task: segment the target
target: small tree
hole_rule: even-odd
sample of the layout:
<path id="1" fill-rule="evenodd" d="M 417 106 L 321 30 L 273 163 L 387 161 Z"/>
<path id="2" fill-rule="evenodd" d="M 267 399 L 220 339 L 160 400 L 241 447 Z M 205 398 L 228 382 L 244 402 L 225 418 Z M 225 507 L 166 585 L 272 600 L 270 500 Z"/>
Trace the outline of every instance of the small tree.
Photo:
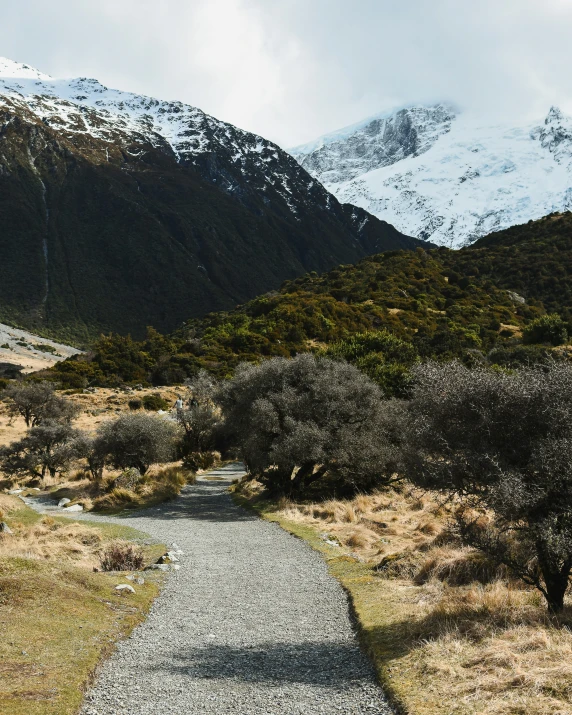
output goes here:
<path id="1" fill-rule="evenodd" d="M 181 446 L 181 450 L 184 457 L 191 454 L 204 452 L 213 449 L 215 430 L 220 420 L 215 408 L 210 405 L 201 404 L 188 407 L 184 409 L 177 410 L 177 420 L 184 432 L 184 437 Z"/>
<path id="2" fill-rule="evenodd" d="M 482 550 L 499 563 L 505 564 L 519 577 L 542 592 L 552 613 L 561 611 L 572 568 L 572 365 L 560 363 L 508 373 L 480 368 L 470 370 L 454 361 L 447 364 L 429 363 L 414 369 L 416 384 L 410 407 L 410 455 L 408 476 L 418 485 L 455 494 L 460 498 L 462 507 L 457 514 L 458 529 L 466 543 Z"/>
<path id="3" fill-rule="evenodd" d="M 212 406 L 214 398 L 218 388 L 218 381 L 205 370 L 201 369 L 194 378 L 189 378 L 184 382 L 189 392 L 189 406 L 192 407 L 199 405 Z"/>
<path id="4" fill-rule="evenodd" d="M 552 345 L 557 346 L 567 342 L 568 338 L 568 332 L 567 325 L 558 314 L 554 313 L 538 317 L 525 327 L 523 331 L 523 342 L 527 344 L 549 343 Z"/>
<path id="5" fill-rule="evenodd" d="M 97 485 L 101 482 L 107 458 L 105 441 L 100 437 L 94 437 L 83 432 L 75 439 L 74 447 L 78 455 L 86 460 L 91 478 Z"/>
<path id="6" fill-rule="evenodd" d="M 353 366 L 346 363 L 304 354 L 292 359 L 274 358 L 257 365 L 243 364 L 238 367 L 234 378 L 222 386 L 219 396 L 225 419 L 225 429 L 235 445 L 239 447 L 250 472 L 277 492 L 301 495 L 315 482 L 326 475 L 333 478 L 348 491 L 367 488 L 388 480 L 394 469 L 395 451 L 386 422 L 387 406 L 377 385 Z"/>
<path id="7" fill-rule="evenodd" d="M 56 394 L 54 386 L 51 382 L 23 382 L 10 385 L 3 393 L 3 398 L 8 400 L 8 410 L 12 417 L 19 415 L 23 417 L 28 428 L 36 426 L 45 420 L 59 421 L 69 423 L 79 414 L 79 407 L 69 400 Z"/>
<path id="8" fill-rule="evenodd" d="M 178 433 L 177 426 L 173 422 L 151 415 L 150 414 L 125 414 L 113 421 L 102 424 L 99 429 L 96 440 L 96 447 L 99 455 L 105 454 L 113 466 L 120 469 L 137 468 L 143 475 L 152 464 L 168 462 L 173 458 L 175 450 L 175 444 Z"/>
<path id="9" fill-rule="evenodd" d="M 76 440 L 80 433 L 68 424 L 50 420 L 45 420 L 40 424 L 30 429 L 27 435 L 20 440 L 0 450 L 0 457 L 3 471 L 10 474 L 29 473 L 44 479 L 47 472 L 52 477 L 67 469 L 72 461 L 81 455 Z"/>

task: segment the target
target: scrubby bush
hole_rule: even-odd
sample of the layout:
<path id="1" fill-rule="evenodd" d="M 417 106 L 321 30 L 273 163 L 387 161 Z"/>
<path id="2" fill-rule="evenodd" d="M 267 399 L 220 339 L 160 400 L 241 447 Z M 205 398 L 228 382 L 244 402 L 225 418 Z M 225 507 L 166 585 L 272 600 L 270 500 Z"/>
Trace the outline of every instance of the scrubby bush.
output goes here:
<path id="1" fill-rule="evenodd" d="M 177 411 L 177 420 L 183 430 L 183 436 L 179 445 L 179 456 L 183 461 L 184 467 L 194 471 L 211 467 L 215 462 L 213 451 L 220 422 L 219 412 L 210 404 L 192 404 L 188 407 Z"/>
<path id="2" fill-rule="evenodd" d="M 130 410 L 134 411 L 138 410 L 142 408 L 143 404 L 142 400 L 138 398 L 136 398 L 128 401 L 128 406 Z"/>
<path id="3" fill-rule="evenodd" d="M 551 611 L 560 612 L 572 569 L 572 366 L 566 362 L 508 373 L 480 368 L 470 370 L 456 362 L 445 364 L 430 363 L 414 369 L 416 383 L 410 407 L 409 454 L 409 476 L 417 485 L 457 495 L 462 504 L 457 514 L 457 529 L 464 543 L 479 548 L 497 563 L 506 565 L 519 577 L 542 592 Z"/>
<path id="4" fill-rule="evenodd" d="M 304 495 L 312 484 L 325 477 L 336 481 L 340 489 L 352 491 L 388 481 L 393 471 L 396 454 L 387 420 L 388 404 L 383 402 L 380 388 L 351 364 L 303 354 L 291 360 L 275 358 L 256 366 L 244 364 L 238 367 L 235 377 L 222 386 L 219 396 L 225 419 L 225 430 L 234 444 L 239 448 L 251 474 L 275 491 L 291 495 Z"/>
<path id="5" fill-rule="evenodd" d="M 173 458 L 175 451 L 175 444 L 178 433 L 176 426 L 173 422 L 146 414 L 124 414 L 114 421 L 106 422 L 100 426 L 97 436 L 97 445 L 100 453 L 105 454 L 112 465 L 118 469 L 137 468 L 141 474 L 145 474 L 151 464 L 168 462 Z"/>
<path id="6" fill-rule="evenodd" d="M 183 466 L 193 472 L 200 470 L 206 470 L 212 468 L 215 464 L 217 460 L 217 455 L 211 451 L 206 452 L 191 452 L 183 457 Z"/>
<path id="7" fill-rule="evenodd" d="M 144 556 L 141 548 L 127 542 L 118 541 L 107 545 L 102 551 L 100 559 L 100 564 L 103 571 L 132 571 L 142 569 L 144 562 Z"/>
<path id="8" fill-rule="evenodd" d="M 77 440 L 81 434 L 68 424 L 50 420 L 46 420 L 31 429 L 22 439 L 0 450 L 0 458 L 3 471 L 9 474 L 27 473 L 44 479 L 47 473 L 53 478 L 59 473 L 66 470 L 73 460 L 81 456 L 81 449 Z"/>
<path id="9" fill-rule="evenodd" d="M 8 410 L 11 416 L 22 416 L 28 428 L 36 426 L 45 420 L 65 422 L 70 423 L 79 413 L 79 407 L 71 401 L 56 394 L 54 385 L 49 382 L 44 381 L 40 382 L 23 382 L 9 385 L 3 393 L 3 397 L 8 403 Z"/>
<path id="10" fill-rule="evenodd" d="M 523 342 L 526 344 L 549 343 L 555 346 L 568 342 L 568 334 L 567 325 L 558 314 L 554 313 L 553 314 L 545 315 L 538 317 L 526 326 L 523 331 Z"/>
<path id="11" fill-rule="evenodd" d="M 142 404 L 144 409 L 150 411 L 157 411 L 161 410 L 165 411 L 170 408 L 170 404 L 158 393 L 154 393 L 149 395 L 144 396 L 142 400 Z"/>

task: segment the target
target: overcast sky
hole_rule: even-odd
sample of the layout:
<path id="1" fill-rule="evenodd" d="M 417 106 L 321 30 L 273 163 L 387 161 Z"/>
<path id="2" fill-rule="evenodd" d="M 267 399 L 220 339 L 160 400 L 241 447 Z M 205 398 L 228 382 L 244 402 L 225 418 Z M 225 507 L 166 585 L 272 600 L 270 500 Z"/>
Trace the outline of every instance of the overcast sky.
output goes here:
<path id="1" fill-rule="evenodd" d="M 179 99 L 243 128 L 254 131 L 288 148 L 397 105 L 444 100 L 500 118 L 544 116 L 552 103 L 572 113 L 572 0 L 50 0 L 1 0 L 0 54 L 59 77 L 94 76 L 106 85 L 168 99 Z"/>

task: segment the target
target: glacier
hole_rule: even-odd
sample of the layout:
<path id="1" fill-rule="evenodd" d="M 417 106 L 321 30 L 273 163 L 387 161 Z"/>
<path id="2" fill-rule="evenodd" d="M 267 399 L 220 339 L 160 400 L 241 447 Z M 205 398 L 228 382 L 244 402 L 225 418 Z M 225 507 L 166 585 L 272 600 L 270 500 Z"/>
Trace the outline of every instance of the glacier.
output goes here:
<path id="1" fill-rule="evenodd" d="M 543 120 L 487 123 L 473 113 L 463 113 L 451 103 L 439 103 L 434 105 L 403 108 L 383 114 L 289 151 L 300 164 L 342 202 L 351 203 L 393 224 L 400 231 L 437 244 L 456 248 L 470 244 L 486 234 L 553 213 L 572 210 L 572 119 L 553 106 Z"/>

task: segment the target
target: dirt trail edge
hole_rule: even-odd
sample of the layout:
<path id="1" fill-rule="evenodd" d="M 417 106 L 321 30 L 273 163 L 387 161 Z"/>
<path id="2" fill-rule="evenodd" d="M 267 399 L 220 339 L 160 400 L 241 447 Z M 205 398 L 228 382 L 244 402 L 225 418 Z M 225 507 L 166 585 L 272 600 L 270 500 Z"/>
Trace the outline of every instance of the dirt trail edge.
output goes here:
<path id="1" fill-rule="evenodd" d="M 235 505 L 227 491 L 229 481 L 244 474 L 239 465 L 230 465 L 202 476 L 194 486 L 185 488 L 177 500 L 119 518 L 121 522 L 137 528 L 167 543 L 176 542 L 183 551 L 179 570 L 169 575 L 164 591 L 155 602 L 147 620 L 126 639 L 100 669 L 94 687 L 87 692 L 81 715 L 159 715 L 168 714 L 312 715 L 316 714 L 387 715 L 392 712 L 377 684 L 371 664 L 360 649 L 350 620 L 347 598 L 318 553 L 278 527 Z M 90 520 L 110 521 L 110 517 L 88 516 Z"/>

